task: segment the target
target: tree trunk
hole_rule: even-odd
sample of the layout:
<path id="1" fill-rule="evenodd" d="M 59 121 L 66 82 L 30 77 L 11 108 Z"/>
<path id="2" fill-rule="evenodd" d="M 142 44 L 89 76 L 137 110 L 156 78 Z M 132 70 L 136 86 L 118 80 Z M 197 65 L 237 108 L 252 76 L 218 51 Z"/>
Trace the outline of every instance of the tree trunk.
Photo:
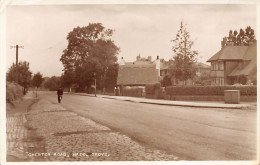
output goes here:
<path id="1" fill-rule="evenodd" d="M 36 87 L 36 97 L 37 99 L 37 95 L 38 87 Z"/>

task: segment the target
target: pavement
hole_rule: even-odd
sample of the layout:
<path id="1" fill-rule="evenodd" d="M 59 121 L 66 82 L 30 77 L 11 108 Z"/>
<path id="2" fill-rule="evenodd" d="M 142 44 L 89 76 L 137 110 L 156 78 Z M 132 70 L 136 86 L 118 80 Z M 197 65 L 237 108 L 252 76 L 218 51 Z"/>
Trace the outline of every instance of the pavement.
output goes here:
<path id="1" fill-rule="evenodd" d="M 136 97 L 120 96 L 115 96 L 103 95 L 97 94 L 96 97 L 111 99 L 134 102 L 139 103 L 154 104 L 159 105 L 178 106 L 191 107 L 210 108 L 217 108 L 236 109 L 256 109 L 256 103 L 249 103 L 231 104 L 227 104 L 220 102 L 210 102 L 204 101 L 206 102 L 184 101 L 176 101 L 168 100 L 152 99 Z M 69 93 L 67 94 L 72 94 L 86 96 L 95 97 L 93 94 L 79 93 Z"/>
<path id="2" fill-rule="evenodd" d="M 111 129 L 88 118 L 83 117 L 74 112 L 68 110 L 56 102 L 54 103 L 46 99 L 42 99 L 33 105 L 27 115 L 28 125 L 29 128 L 36 130 L 37 139 L 41 139 L 42 149 L 36 148 L 28 153 L 31 157 L 37 158 L 41 158 L 41 161 L 107 161 L 148 160 L 178 160 L 178 157 L 164 152 L 165 151 L 151 149 L 143 146 L 129 137 L 117 131 Z M 40 152 L 43 155 L 39 155 Z"/>
<path id="3" fill-rule="evenodd" d="M 162 160 L 178 160 L 178 157 L 161 150 L 149 148 L 140 144 L 129 137 L 104 125 L 97 123 L 91 119 L 80 116 L 76 113 L 68 110 L 56 102 L 54 103 L 45 99 L 35 99 L 33 94 L 30 91 L 16 108 L 16 112 L 7 115 L 7 162 L 48 161 L 120 161 L 134 160 L 138 161 L 143 160 L 147 161 Z"/>
<path id="4" fill-rule="evenodd" d="M 32 132 L 26 128 L 26 114 L 30 106 L 38 100 L 34 98 L 34 94 L 29 92 L 29 93 L 22 98 L 24 99 L 15 102 L 11 105 L 7 103 L 6 130 L 6 134 L 7 152 L 7 156 L 6 158 L 8 162 L 30 161 L 30 158 L 27 156 L 26 151 L 32 144 L 25 140 L 32 136 Z"/>

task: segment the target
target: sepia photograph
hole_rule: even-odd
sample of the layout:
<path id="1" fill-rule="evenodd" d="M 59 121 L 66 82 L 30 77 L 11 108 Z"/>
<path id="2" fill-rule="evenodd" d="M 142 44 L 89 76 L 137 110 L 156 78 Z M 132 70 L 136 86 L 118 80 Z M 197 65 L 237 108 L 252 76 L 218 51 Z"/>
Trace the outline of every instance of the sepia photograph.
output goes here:
<path id="1" fill-rule="evenodd" d="M 107 163 L 111 162 L 126 163 L 139 161 L 148 164 L 153 162 L 171 164 L 181 162 L 214 162 L 219 161 L 228 163 L 240 161 L 245 164 L 259 165 L 257 139 L 259 135 L 257 129 L 257 11 L 259 4 L 255 1 L 242 1 L 243 3 L 224 1 L 220 3 L 181 3 L 150 1 L 140 3 L 136 1 L 97 3 L 90 1 L 83 3 L 49 3 L 34 1 L 1 1 L 1 60 L 3 60 L 1 70 L 1 84 L 5 90 L 0 97 L 5 104 L 1 107 L 1 143 L 1 163 L 5 164 L 18 162 L 24 164 L 28 163 L 51 162 L 55 163 L 74 162 L 86 163 L 95 162 Z"/>

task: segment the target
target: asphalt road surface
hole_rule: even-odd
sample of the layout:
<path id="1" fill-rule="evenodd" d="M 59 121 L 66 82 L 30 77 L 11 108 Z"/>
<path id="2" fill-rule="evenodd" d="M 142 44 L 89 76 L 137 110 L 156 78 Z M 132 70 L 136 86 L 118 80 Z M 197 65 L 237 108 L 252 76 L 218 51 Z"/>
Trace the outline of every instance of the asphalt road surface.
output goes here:
<path id="1" fill-rule="evenodd" d="M 61 105 L 66 108 L 80 115 L 91 119 L 112 129 L 128 136 L 143 145 L 151 148 L 163 150 L 170 154 L 174 154 L 182 160 L 256 160 L 256 110 L 242 110 L 203 108 L 181 107 L 138 103 L 102 98 L 65 94 L 63 97 Z M 49 100 L 54 103 L 57 103 L 57 96 L 55 92 L 42 92 L 39 97 Z"/>

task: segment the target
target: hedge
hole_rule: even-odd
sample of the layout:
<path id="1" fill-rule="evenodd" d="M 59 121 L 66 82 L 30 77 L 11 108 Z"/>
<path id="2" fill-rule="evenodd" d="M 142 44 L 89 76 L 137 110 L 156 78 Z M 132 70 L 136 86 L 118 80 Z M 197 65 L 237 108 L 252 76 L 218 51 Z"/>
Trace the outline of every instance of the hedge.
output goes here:
<path id="1" fill-rule="evenodd" d="M 160 89 L 161 85 L 160 83 L 155 83 L 157 84 L 146 84 L 145 88 L 146 90 L 146 94 L 155 94 L 155 89 Z"/>
<path id="2" fill-rule="evenodd" d="M 123 91 L 123 95 L 126 96 L 141 97 L 142 97 L 143 92 L 143 88 L 133 87 L 129 88 L 124 88 Z"/>
<path id="3" fill-rule="evenodd" d="M 167 95 L 224 95 L 224 90 L 240 90 L 240 94 L 242 95 L 251 96 L 256 96 L 257 94 L 257 86 L 168 86 L 170 87 L 166 87 L 165 90 Z"/>
<path id="4" fill-rule="evenodd" d="M 6 101 L 8 102 L 16 100 L 20 98 L 22 98 L 23 94 L 23 90 L 21 86 L 15 83 L 13 83 L 7 82 L 6 85 Z"/>

